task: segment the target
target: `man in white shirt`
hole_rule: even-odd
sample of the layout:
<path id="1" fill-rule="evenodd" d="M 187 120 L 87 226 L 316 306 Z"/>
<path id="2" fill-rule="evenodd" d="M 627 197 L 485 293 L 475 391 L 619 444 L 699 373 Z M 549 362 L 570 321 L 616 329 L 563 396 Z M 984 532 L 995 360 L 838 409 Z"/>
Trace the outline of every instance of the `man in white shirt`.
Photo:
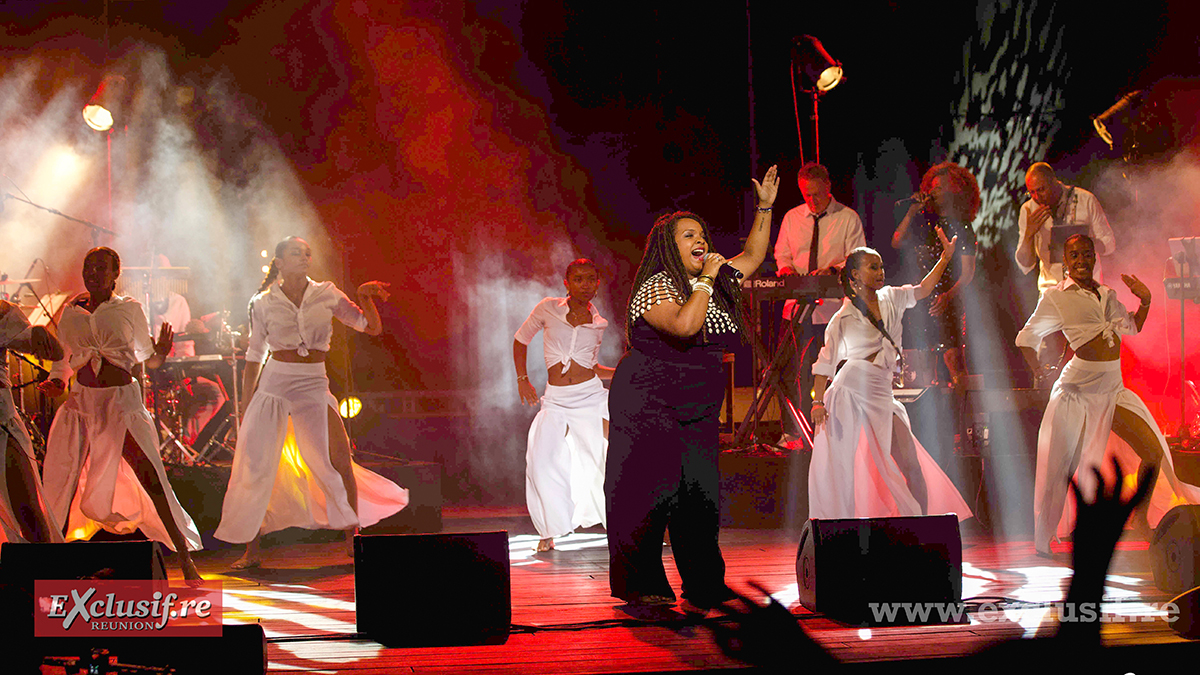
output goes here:
<path id="1" fill-rule="evenodd" d="M 779 277 L 794 274 L 837 274 L 851 251 L 866 244 L 861 220 L 854 210 L 838 202 L 830 195 L 831 183 L 827 169 L 820 164 L 807 163 L 798 171 L 798 184 L 805 203 L 788 211 L 783 218 L 774 251 Z M 794 355 L 784 363 L 781 375 L 784 392 L 799 414 L 809 417 L 811 408 L 812 373 L 811 366 L 824 342 L 825 327 L 840 306 L 839 302 L 823 302 L 814 307 L 808 319 L 797 325 L 793 335 L 791 328 L 791 318 L 804 307 L 793 300 L 787 300 L 783 308 L 784 330 L 780 338 L 792 344 Z M 780 411 L 783 434 L 779 440 L 782 445 L 791 447 L 800 439 L 800 430 L 794 418 L 786 411 Z"/>
<path id="2" fill-rule="evenodd" d="M 1064 244 L 1063 258 L 1068 278 L 1044 292 L 1034 313 L 1015 339 L 1031 368 L 1038 369 L 1036 349 L 1045 336 L 1062 331 L 1076 352 L 1054 384 L 1039 431 L 1035 483 L 1035 550 L 1049 557 L 1051 537 L 1071 532 L 1071 517 L 1062 518 L 1069 481 L 1072 477 L 1088 496 L 1097 485 L 1092 468 L 1100 468 L 1111 432 L 1131 446 L 1141 463 L 1158 463 L 1162 476 L 1146 510 L 1135 512 L 1135 525 L 1153 525 L 1179 498 L 1193 503 L 1200 498 L 1200 489 L 1184 484 L 1175 476 L 1165 438 L 1143 401 L 1123 384 L 1120 359 L 1121 335 L 1136 335 L 1144 325 L 1152 299 L 1148 287 L 1134 276 L 1122 275 L 1122 279 L 1141 304 L 1132 315 L 1120 302 L 1114 290 L 1094 279 L 1095 245 L 1087 235 L 1073 235 Z"/>
<path id="3" fill-rule="evenodd" d="M 606 523 L 604 475 L 607 448 L 608 394 L 600 379 L 611 379 L 614 369 L 598 365 L 598 354 L 606 322 L 591 302 L 598 287 L 598 273 L 593 261 L 582 258 L 568 264 L 564 277 L 566 298 L 546 298 L 537 305 L 515 335 L 513 353 L 521 402 L 536 406 L 540 400 L 526 373 L 527 346 L 540 330 L 544 335 L 544 359 L 549 376 L 541 407 L 528 432 L 526 482 L 527 506 L 540 540 L 535 550 L 543 552 L 554 548 L 554 538 L 568 535 L 577 528 Z"/>
<path id="4" fill-rule="evenodd" d="M 1021 206 L 1019 213 L 1019 244 L 1014 257 L 1022 273 L 1027 274 L 1038 266 L 1038 288 L 1041 293 L 1065 280 L 1062 257 L 1063 245 L 1067 238 L 1075 234 L 1084 234 L 1096 243 L 1096 252 L 1101 255 L 1112 254 L 1116 245 L 1114 235 L 1105 213 L 1096 197 L 1085 189 L 1065 185 L 1058 180 L 1052 167 L 1043 161 L 1031 165 L 1026 174 L 1025 183 L 1030 199 Z M 1055 365 L 1062 359 L 1065 343 L 1061 336 L 1055 333 L 1047 337 L 1039 351 L 1043 365 Z M 1096 280 L 1102 280 L 1100 263 L 1096 261 L 1095 276 Z"/>

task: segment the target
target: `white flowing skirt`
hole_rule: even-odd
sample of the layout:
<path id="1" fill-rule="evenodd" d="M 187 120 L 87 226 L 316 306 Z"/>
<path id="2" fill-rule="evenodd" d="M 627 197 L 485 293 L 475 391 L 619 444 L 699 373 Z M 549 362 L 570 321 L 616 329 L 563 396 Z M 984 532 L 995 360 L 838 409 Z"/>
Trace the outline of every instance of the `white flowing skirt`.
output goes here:
<path id="1" fill-rule="evenodd" d="M 540 409 L 528 433 L 526 483 L 527 507 L 536 530 L 542 539 L 563 536 L 577 528 L 605 523 L 604 473 L 608 443 L 603 434 L 603 420 L 608 419 L 608 392 L 598 377 L 582 383 L 566 386 L 547 385 Z"/>
<path id="2" fill-rule="evenodd" d="M 1098 468 L 1106 475 L 1112 474 L 1104 459 L 1109 446 L 1115 409 L 1118 405 L 1133 412 L 1152 429 L 1157 438 L 1162 456 L 1160 475 L 1150 499 L 1148 514 L 1149 525 L 1155 526 L 1167 510 L 1180 503 L 1200 503 L 1200 489 L 1183 483 L 1176 478 L 1166 440 L 1146 405 L 1136 394 L 1124 386 L 1120 361 L 1095 362 L 1073 357 L 1064 368 L 1053 388 L 1039 431 L 1034 495 L 1035 547 L 1047 552 L 1052 535 L 1067 536 L 1074 527 L 1074 503 L 1068 496 L 1068 479 L 1073 475 L 1085 498 L 1093 498 L 1097 486 L 1092 467 Z M 1113 451 L 1132 460 L 1123 464 L 1123 470 L 1130 473 L 1138 458 L 1123 442 L 1112 443 Z"/>
<path id="3" fill-rule="evenodd" d="M 173 551 L 174 545 L 150 497 L 122 455 L 126 435 L 131 436 L 152 465 L 163 488 L 174 521 L 192 551 L 202 548 L 200 536 L 191 518 L 180 505 L 168 480 L 158 449 L 158 441 L 151 416 L 143 403 L 141 385 L 136 381 L 117 387 L 93 388 L 73 383 L 70 396 L 57 412 L 49 433 L 43 476 L 45 495 L 53 523 L 67 522 L 67 540 L 89 539 L 99 528 L 125 535 L 139 529 L 149 538 L 163 543 Z"/>
<path id="4" fill-rule="evenodd" d="M 349 503 L 343 479 L 330 461 L 328 411 L 337 411 L 337 401 L 330 392 L 324 363 L 288 363 L 271 359 L 265 365 L 240 427 L 230 481 L 224 498 L 221 522 L 214 536 L 230 543 L 246 543 L 258 535 L 291 527 L 341 530 L 369 526 L 403 509 L 409 501 L 408 491 L 387 479 L 352 462 L 352 469 L 358 492 L 357 516 Z M 289 417 L 297 445 L 284 455 Z"/>
<path id="5" fill-rule="evenodd" d="M 27 462 L 37 490 L 38 504 L 27 505 L 40 510 L 47 515 L 47 522 L 51 530 L 50 534 L 52 542 L 63 542 L 61 527 L 55 519 L 50 517 L 44 497 L 44 490 L 34 454 L 31 440 L 23 422 L 17 413 L 10 389 L 0 387 L 0 451 L 6 454 L 0 461 L 0 542 L 21 542 L 25 541 L 8 492 L 7 459 L 6 455 L 10 438 L 15 440 L 21 454 L 17 461 Z"/>
<path id="6" fill-rule="evenodd" d="M 893 397 L 891 376 L 885 369 L 865 360 L 847 361 L 833 379 L 825 395 L 828 419 L 814 439 L 814 446 L 809 475 L 809 517 L 824 519 L 923 515 L 920 505 L 912 493 L 892 451 L 893 425 L 898 418 L 915 449 L 927 492 L 927 514 L 955 513 L 961 522 L 973 515 L 953 483 L 913 435 L 906 409 Z"/>

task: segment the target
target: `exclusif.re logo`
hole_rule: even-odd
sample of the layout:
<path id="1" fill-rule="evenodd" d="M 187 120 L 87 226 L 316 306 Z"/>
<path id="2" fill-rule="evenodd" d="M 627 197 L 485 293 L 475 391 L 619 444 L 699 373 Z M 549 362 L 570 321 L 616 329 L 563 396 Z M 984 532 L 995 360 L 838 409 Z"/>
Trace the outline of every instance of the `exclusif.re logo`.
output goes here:
<path id="1" fill-rule="evenodd" d="M 222 590 L 220 582 L 206 583 L 197 588 L 172 588 L 164 581 L 56 580 L 37 580 L 35 584 L 36 601 L 33 633 L 38 637 L 130 636 L 221 636 Z"/>

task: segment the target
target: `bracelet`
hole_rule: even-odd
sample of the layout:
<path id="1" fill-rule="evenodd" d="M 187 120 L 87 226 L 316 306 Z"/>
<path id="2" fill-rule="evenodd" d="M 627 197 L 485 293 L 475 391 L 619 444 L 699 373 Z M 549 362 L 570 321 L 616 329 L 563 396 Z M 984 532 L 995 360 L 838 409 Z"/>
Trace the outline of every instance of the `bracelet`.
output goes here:
<path id="1" fill-rule="evenodd" d="M 701 275 L 696 279 L 701 280 L 707 280 L 708 283 L 711 284 L 715 282 L 715 280 L 712 276 L 708 275 Z"/>
<path id="2" fill-rule="evenodd" d="M 816 406 L 825 407 L 825 405 L 823 401 L 814 401 L 812 404 L 813 408 L 814 407 Z"/>
<path id="3" fill-rule="evenodd" d="M 706 282 L 699 282 L 695 284 L 692 290 L 695 291 L 702 291 L 706 292 L 710 296 L 712 296 L 714 292 L 712 285 Z"/>
<path id="4" fill-rule="evenodd" d="M 518 382 L 522 380 L 527 380 L 529 379 L 528 375 L 522 375 L 517 377 Z"/>
<path id="5" fill-rule="evenodd" d="M 756 210 L 760 213 L 768 213 L 772 211 L 773 207 L 769 206 L 767 207 L 756 207 L 758 208 Z"/>

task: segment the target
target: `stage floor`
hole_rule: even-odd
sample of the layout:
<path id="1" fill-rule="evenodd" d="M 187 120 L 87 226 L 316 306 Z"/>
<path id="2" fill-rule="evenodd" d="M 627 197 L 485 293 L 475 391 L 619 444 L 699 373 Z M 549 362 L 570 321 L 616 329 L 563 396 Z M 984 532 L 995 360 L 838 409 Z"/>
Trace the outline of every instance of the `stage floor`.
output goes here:
<path id="1" fill-rule="evenodd" d="M 675 611 L 653 620 L 637 619 L 607 593 L 607 546 L 602 530 L 578 533 L 559 541 L 555 552 L 533 554 L 536 539 L 523 508 L 450 507 L 444 510 L 445 532 L 510 531 L 513 631 L 506 644 L 491 646 L 388 649 L 373 641 L 356 637 L 353 565 L 341 542 L 295 544 L 267 549 L 267 563 L 260 569 L 234 573 L 228 567 L 240 553 L 235 550 L 201 551 L 197 561 L 204 576 L 225 582 L 226 623 L 261 622 L 268 638 L 271 672 L 327 673 L 542 672 L 598 673 L 673 671 L 736 668 L 744 665 L 721 654 L 708 627 Z M 1018 611 L 971 614 L 969 624 L 861 629 L 812 614 L 798 605 L 795 568 L 797 534 L 776 530 L 723 529 L 721 542 L 728 568 L 727 580 L 736 590 L 754 596 L 750 582 L 760 584 L 797 616 L 806 630 L 821 646 L 845 663 L 967 655 L 1002 640 L 1051 634 L 1055 628 L 1047 608 L 1031 606 L 1061 600 L 1070 575 L 1065 552 L 1055 562 L 1035 556 L 1029 541 L 996 542 L 970 534 L 964 542 L 963 597 L 1003 597 L 1031 604 Z M 1121 542 L 1108 579 L 1106 612 L 1139 617 L 1138 621 L 1103 625 L 1105 644 L 1146 644 L 1184 641 L 1169 629 L 1154 605 L 1170 599 L 1153 585 L 1146 542 Z M 396 578 L 396 584 L 454 583 L 431 570 L 420 579 Z M 422 608 L 408 607 L 397 610 L 419 618 Z M 671 561 L 667 569 L 676 590 L 680 587 Z"/>

